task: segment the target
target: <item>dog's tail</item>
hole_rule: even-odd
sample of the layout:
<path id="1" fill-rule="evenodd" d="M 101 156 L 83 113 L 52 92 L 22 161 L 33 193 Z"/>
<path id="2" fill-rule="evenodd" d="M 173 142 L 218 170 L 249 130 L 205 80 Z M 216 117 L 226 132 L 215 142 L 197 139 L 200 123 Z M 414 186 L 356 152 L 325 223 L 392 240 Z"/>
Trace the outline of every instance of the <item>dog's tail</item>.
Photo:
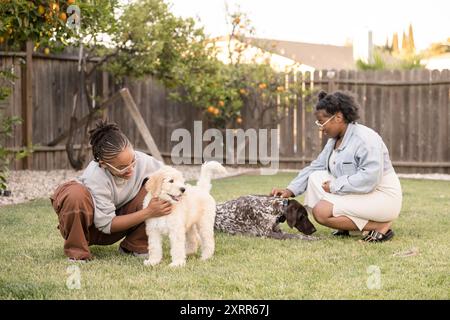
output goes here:
<path id="1" fill-rule="evenodd" d="M 215 161 L 210 161 L 204 163 L 201 168 L 200 178 L 198 179 L 197 186 L 208 191 L 208 193 L 211 189 L 211 178 L 213 173 L 225 174 L 227 172 L 226 170 L 219 162 Z"/>

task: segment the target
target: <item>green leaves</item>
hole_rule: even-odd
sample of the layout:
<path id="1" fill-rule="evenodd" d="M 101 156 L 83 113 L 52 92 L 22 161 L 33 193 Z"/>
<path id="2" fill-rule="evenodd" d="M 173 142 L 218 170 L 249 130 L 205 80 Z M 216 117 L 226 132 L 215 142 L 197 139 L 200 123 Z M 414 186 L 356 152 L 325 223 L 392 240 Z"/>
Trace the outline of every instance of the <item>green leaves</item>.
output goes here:
<path id="1" fill-rule="evenodd" d="M 108 34 L 114 24 L 114 10 L 117 6 L 117 0 L 73 1 L 61 0 L 47 1 L 39 0 L 35 1 L 21 0 L 13 1 L 0 1 L 0 15 L 2 18 L 0 22 L 0 42 L 6 43 L 8 49 L 13 50 L 20 50 L 27 40 L 31 40 L 37 44 L 34 50 L 49 48 L 47 52 L 57 51 L 61 50 L 70 43 L 76 46 L 88 37 L 93 38 L 95 43 L 97 37 L 102 34 Z M 77 6 L 81 17 L 79 29 L 72 28 L 66 23 L 75 17 L 73 12 L 68 9 L 71 4 Z"/>
<path id="2" fill-rule="evenodd" d="M 32 152 L 32 148 L 23 148 L 17 151 L 14 151 L 7 148 L 0 144 L 0 190 L 3 190 L 7 189 L 7 183 L 8 169 L 11 159 L 21 159 L 27 156 Z M 0 114 L 0 141 L 5 141 L 5 137 L 12 137 L 13 133 L 14 127 L 22 122 L 22 118 L 15 116 L 4 116 L 2 111 Z M 4 85 L 5 82 L 11 81 L 16 78 L 13 73 L 9 70 L 0 70 L 0 101 L 6 99 L 10 92 L 10 88 Z"/>

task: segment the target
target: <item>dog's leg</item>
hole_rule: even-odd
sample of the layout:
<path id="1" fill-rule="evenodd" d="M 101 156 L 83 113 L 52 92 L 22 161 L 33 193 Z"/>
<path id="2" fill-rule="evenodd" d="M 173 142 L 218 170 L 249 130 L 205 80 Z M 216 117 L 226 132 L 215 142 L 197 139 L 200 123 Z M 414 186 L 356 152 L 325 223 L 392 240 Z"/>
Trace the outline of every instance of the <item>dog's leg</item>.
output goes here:
<path id="1" fill-rule="evenodd" d="M 187 255 L 194 254 L 197 252 L 198 246 L 198 234 L 197 229 L 195 225 L 194 225 L 187 231 L 186 246 L 186 253 Z"/>
<path id="2" fill-rule="evenodd" d="M 160 263 L 162 259 L 162 237 L 161 233 L 157 230 L 152 230 L 149 232 L 147 232 L 148 236 L 148 242 L 149 258 L 144 261 L 144 265 L 149 266 L 154 266 Z"/>
<path id="3" fill-rule="evenodd" d="M 185 265 L 186 261 L 186 234 L 183 228 L 174 228 L 174 230 L 171 230 L 169 234 L 170 242 L 171 249 L 170 250 L 172 261 L 169 267 L 180 267 Z"/>
<path id="4" fill-rule="evenodd" d="M 197 226 L 199 235 L 201 240 L 201 260 L 206 260 L 212 257 L 214 253 L 215 248 L 214 231 L 214 220 L 206 216 L 199 222 Z"/>

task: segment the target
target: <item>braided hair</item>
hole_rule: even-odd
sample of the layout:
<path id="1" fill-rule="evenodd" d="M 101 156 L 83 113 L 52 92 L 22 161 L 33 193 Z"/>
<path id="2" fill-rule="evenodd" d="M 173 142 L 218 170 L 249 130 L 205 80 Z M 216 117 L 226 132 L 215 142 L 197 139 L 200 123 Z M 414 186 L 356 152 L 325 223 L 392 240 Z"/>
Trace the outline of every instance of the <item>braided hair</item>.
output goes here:
<path id="1" fill-rule="evenodd" d="M 315 107 L 317 111 L 321 110 L 325 110 L 328 114 L 333 115 L 340 111 L 343 115 L 346 123 L 352 123 L 356 121 L 359 117 L 358 113 L 359 107 L 355 97 L 349 92 L 336 91 L 336 92 L 329 94 L 324 91 L 320 91 L 318 95 L 319 100 Z"/>
<path id="2" fill-rule="evenodd" d="M 113 159 L 121 152 L 126 148 L 131 145 L 128 139 L 119 128 L 116 123 L 109 123 L 109 124 L 105 121 L 100 120 L 100 121 L 96 123 L 96 128 L 89 130 L 90 137 L 89 137 L 93 155 L 94 161 L 99 162 L 100 160 L 105 161 L 109 161 Z"/>

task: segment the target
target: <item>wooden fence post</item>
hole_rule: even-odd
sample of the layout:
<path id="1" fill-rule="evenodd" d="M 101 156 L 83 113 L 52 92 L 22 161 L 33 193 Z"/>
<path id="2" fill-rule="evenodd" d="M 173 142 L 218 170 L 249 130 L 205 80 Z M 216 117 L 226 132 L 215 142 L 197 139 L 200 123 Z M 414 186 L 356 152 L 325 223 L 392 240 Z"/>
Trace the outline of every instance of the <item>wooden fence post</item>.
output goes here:
<path id="1" fill-rule="evenodd" d="M 149 131 L 141 114 L 128 89 L 124 88 L 119 91 L 125 103 L 126 108 L 127 108 L 136 124 L 138 129 L 142 136 L 153 157 L 160 161 L 164 163 L 164 159 L 162 158 L 161 154 L 158 149 L 150 132 Z"/>
<path id="2" fill-rule="evenodd" d="M 21 68 L 21 80 L 22 112 L 23 123 L 22 126 L 22 142 L 23 146 L 30 148 L 32 145 L 32 136 L 33 108 L 32 78 L 32 63 L 33 43 L 31 40 L 27 40 L 25 47 L 26 51 L 25 64 Z M 32 154 L 23 159 L 23 169 L 32 169 Z"/>

